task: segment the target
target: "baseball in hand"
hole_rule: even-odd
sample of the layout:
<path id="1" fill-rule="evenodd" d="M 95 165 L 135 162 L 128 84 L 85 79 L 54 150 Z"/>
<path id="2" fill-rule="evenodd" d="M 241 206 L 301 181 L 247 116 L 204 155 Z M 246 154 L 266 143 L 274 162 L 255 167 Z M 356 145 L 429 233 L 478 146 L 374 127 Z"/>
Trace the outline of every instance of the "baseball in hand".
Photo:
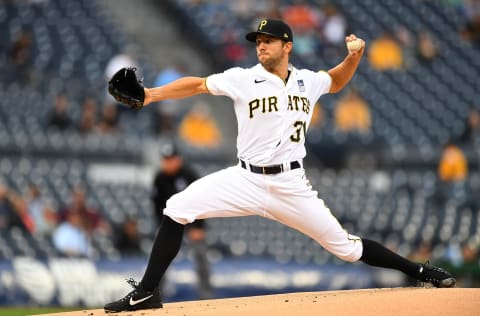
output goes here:
<path id="1" fill-rule="evenodd" d="M 362 44 L 362 40 L 357 38 L 357 39 L 352 40 L 347 42 L 347 47 L 350 52 L 354 52 L 357 51 L 362 48 L 363 42 Z"/>

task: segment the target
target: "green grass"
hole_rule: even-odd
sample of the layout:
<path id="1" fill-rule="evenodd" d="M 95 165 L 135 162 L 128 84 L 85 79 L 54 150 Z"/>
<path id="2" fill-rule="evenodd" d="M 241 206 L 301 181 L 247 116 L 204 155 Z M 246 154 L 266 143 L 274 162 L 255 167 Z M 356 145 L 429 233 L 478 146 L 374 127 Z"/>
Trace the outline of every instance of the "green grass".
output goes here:
<path id="1" fill-rule="evenodd" d="M 51 313 L 55 313 L 72 311 L 79 310 L 79 308 L 55 308 L 51 307 L 41 308 L 32 307 L 32 308 L 21 307 L 15 308 L 17 307 L 14 307 L 10 308 L 0 308 L 0 316 L 18 316 L 35 315 Z"/>

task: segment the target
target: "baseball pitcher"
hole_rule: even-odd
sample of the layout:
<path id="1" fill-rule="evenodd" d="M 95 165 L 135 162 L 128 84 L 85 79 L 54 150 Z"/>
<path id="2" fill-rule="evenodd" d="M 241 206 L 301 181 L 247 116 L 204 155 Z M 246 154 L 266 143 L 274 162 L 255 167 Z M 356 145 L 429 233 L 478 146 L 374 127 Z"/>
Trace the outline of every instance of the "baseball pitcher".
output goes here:
<path id="1" fill-rule="evenodd" d="M 251 68 L 232 68 L 205 78 L 185 77 L 166 85 L 154 88 L 144 88 L 136 79 L 134 69 L 122 69 L 110 81 L 109 92 L 122 102 L 135 108 L 139 108 L 160 100 L 183 98 L 205 93 L 227 96 L 233 100 L 238 126 L 237 148 L 238 154 L 238 164 L 209 175 L 194 182 L 183 191 L 173 196 L 167 201 L 163 223 L 156 237 L 142 282 L 128 281 L 134 289 L 122 299 L 105 305 L 105 312 L 117 312 L 162 307 L 160 295 L 157 287 L 167 268 L 179 251 L 185 225 L 199 219 L 223 217 L 258 215 L 280 222 L 309 236 L 330 252 L 344 261 L 353 262 L 360 260 L 373 266 L 395 269 L 423 282 L 429 282 L 438 287 L 453 287 L 456 281 L 448 272 L 428 264 L 411 262 L 374 241 L 353 235 L 345 231 L 324 202 L 312 188 L 305 174 L 302 160 L 306 155 L 305 138 L 312 116 L 314 105 L 323 94 L 340 92 L 354 75 L 365 49 L 365 42 L 354 35 L 345 37 L 348 53 L 343 61 L 329 71 L 314 71 L 296 68 L 288 62 L 293 46 L 293 35 L 289 26 L 281 20 L 265 19 L 259 23 L 257 30 L 247 34 L 245 38 L 255 44 L 259 63 Z"/>

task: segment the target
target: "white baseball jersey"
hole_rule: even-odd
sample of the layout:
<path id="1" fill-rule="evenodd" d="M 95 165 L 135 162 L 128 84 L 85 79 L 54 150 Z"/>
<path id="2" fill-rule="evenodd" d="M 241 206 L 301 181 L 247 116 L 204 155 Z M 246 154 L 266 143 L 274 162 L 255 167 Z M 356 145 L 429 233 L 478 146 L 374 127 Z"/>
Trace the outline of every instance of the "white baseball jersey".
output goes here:
<path id="1" fill-rule="evenodd" d="M 308 70 L 300 70 L 290 67 L 291 72 L 286 84 L 281 78 L 265 70 L 260 63 L 249 69 L 238 68 L 232 68 L 222 73 L 209 76 L 206 82 L 208 90 L 215 95 L 224 95 L 229 97 L 233 100 L 238 126 L 238 134 L 237 143 L 238 157 L 256 165 L 270 165 L 304 158 L 306 153 L 304 145 L 306 131 L 312 118 L 313 108 L 320 96 L 328 92 L 331 84 L 331 79 L 327 72 L 315 72 Z"/>
<path id="2" fill-rule="evenodd" d="M 309 236 L 338 257 L 347 261 L 356 261 L 360 259 L 363 249 L 360 238 L 349 234 L 345 231 L 309 183 L 303 168 L 299 168 L 269 175 L 252 173 L 249 166 L 268 166 L 280 164 L 286 166 L 293 161 L 300 161 L 305 155 L 305 137 L 313 112 L 313 107 L 319 97 L 330 90 L 331 79 L 327 72 L 314 72 L 307 70 L 300 70 L 290 67 L 290 75 L 286 84 L 282 79 L 266 70 L 259 64 L 249 69 L 232 68 L 222 73 L 209 76 L 206 81 L 207 88 L 213 95 L 224 95 L 233 99 L 238 125 L 237 150 L 239 158 L 248 163 L 245 169 L 238 165 L 221 170 L 195 181 L 183 191 L 171 197 L 167 202 L 164 214 L 183 224 L 191 223 L 197 219 L 254 215 L 262 216 L 280 222 Z"/>

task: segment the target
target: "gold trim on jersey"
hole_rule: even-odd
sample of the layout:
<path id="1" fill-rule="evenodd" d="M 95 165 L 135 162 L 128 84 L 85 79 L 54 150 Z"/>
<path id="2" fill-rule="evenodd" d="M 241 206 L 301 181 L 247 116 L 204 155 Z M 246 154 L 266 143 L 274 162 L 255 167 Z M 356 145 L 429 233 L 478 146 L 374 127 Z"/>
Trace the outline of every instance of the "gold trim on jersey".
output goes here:
<path id="1" fill-rule="evenodd" d="M 204 84 L 205 88 L 209 94 L 213 95 L 209 89 L 208 90 L 207 81 L 208 77 L 205 77 L 204 80 Z"/>

